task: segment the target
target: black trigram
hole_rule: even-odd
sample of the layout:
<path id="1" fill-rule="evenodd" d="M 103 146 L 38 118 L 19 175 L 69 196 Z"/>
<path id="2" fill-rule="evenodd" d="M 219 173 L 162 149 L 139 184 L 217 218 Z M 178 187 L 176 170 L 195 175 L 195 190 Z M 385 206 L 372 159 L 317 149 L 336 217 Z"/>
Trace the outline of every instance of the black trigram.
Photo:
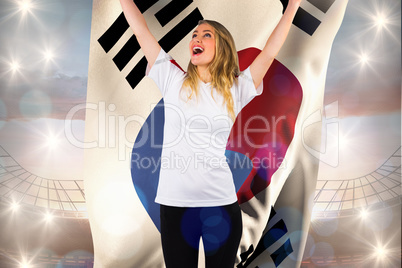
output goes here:
<path id="1" fill-rule="evenodd" d="M 293 21 L 293 24 L 308 34 L 312 36 L 317 28 L 318 28 L 321 22 L 321 21 L 316 18 L 312 15 L 300 7 L 297 12 Z M 335 1 L 336 0 L 306 0 L 324 13 L 326 13 Z M 288 4 L 288 0 L 281 0 L 285 10 Z"/>
<path id="2" fill-rule="evenodd" d="M 241 262 L 236 266 L 239 268 L 244 268 L 249 266 L 256 258 L 270 247 L 277 241 L 281 238 L 288 235 L 288 231 L 285 222 L 281 219 L 273 225 L 261 238 L 257 246 L 254 251 L 253 245 L 245 252 L 241 254 Z M 284 259 L 288 257 L 293 251 L 289 237 L 285 242 L 270 255 L 276 267 L 280 265 Z M 271 207 L 271 211 L 268 222 L 270 222 L 276 213 L 273 207 Z"/>
<path id="3" fill-rule="evenodd" d="M 163 37 L 159 41 L 159 43 L 164 50 L 168 52 L 177 44 L 193 29 L 197 26 L 199 20 L 204 19 L 197 7 L 195 9 Z M 98 40 L 98 41 L 105 51 L 107 53 L 118 41 L 129 27 L 129 26 L 122 12 L 110 27 Z M 192 0 L 173 0 L 154 15 L 162 27 L 171 21 L 193 2 Z M 141 49 L 135 36 L 133 35 L 123 46 L 118 53 L 114 56 L 113 61 L 121 72 L 129 62 L 136 54 Z M 133 89 L 138 85 L 145 75 L 147 62 L 144 56 L 130 72 L 127 76 L 126 79 Z M 159 0 L 136 0 L 134 1 L 141 12 L 143 13 Z"/>

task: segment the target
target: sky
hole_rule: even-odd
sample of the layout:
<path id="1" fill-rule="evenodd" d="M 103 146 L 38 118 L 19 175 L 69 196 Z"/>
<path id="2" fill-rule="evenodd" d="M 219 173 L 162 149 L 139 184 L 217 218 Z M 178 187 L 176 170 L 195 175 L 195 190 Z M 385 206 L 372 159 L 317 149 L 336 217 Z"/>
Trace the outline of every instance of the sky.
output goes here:
<path id="1" fill-rule="evenodd" d="M 83 112 L 76 114 L 72 121 L 64 121 L 68 111 L 77 105 L 85 103 L 87 83 L 92 0 L 31 0 L 0 0 L 0 144 L 27 170 L 42 177 L 57 179 L 82 179 L 83 157 L 83 150 L 72 145 L 66 138 L 65 129 L 67 123 L 76 139 L 82 142 L 84 137 L 85 117 Z M 337 135 L 340 140 L 339 160 L 337 165 L 333 166 L 322 163 L 319 177 L 327 179 L 352 178 L 366 174 L 376 169 L 400 146 L 401 64 L 401 2 L 397 0 L 350 0 L 348 5 L 343 23 L 335 39 L 328 68 L 324 105 L 330 105 L 336 101 L 340 111 L 337 120 L 340 131 L 326 135 Z M 323 146 L 329 146 L 331 139 L 323 139 Z"/>
<path id="2" fill-rule="evenodd" d="M 70 109 L 79 104 L 85 103 L 88 75 L 89 46 L 92 8 L 92 0 L 38 0 L 34 1 L 2 0 L 0 4 L 0 115 L 0 144 L 25 168 L 32 173 L 46 178 L 61 179 L 81 179 L 83 156 L 83 150 L 73 146 L 66 140 L 64 132 L 66 115 Z M 72 128 L 77 139 L 83 140 L 85 113 L 80 111 L 73 119 Z"/>
<path id="3" fill-rule="evenodd" d="M 338 33 L 332 49 L 330 61 L 328 68 L 326 88 L 325 105 L 338 100 L 342 108 L 340 112 L 340 116 L 365 116 L 396 112 L 400 110 L 401 56 L 400 48 L 401 40 L 401 1 L 395 0 L 350 0 L 345 15 L 341 28 Z"/>
<path id="4" fill-rule="evenodd" d="M 338 155 L 339 159 L 337 166 L 330 166 L 321 161 L 319 179 L 351 179 L 366 175 L 379 167 L 399 148 L 401 140 L 401 119 L 400 115 L 401 99 L 401 0 L 349 0 L 344 19 L 333 45 L 327 74 L 324 103 L 325 107 L 335 102 L 339 105 L 339 154 L 323 141 L 323 147 L 329 147 L 329 154 Z M 323 128 L 327 128 L 324 123 Z"/>

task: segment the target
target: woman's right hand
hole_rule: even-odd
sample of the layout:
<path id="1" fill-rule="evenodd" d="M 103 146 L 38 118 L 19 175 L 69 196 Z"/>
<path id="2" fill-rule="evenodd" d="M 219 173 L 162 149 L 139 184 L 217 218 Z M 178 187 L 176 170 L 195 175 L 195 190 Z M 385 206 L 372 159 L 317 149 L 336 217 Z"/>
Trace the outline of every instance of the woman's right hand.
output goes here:
<path id="1" fill-rule="evenodd" d="M 148 62 L 149 68 L 151 68 L 155 62 L 159 53 L 161 48 L 159 44 L 148 28 L 144 17 L 136 5 L 133 0 L 120 0 L 121 5 L 126 19 L 134 33 L 141 48 Z"/>

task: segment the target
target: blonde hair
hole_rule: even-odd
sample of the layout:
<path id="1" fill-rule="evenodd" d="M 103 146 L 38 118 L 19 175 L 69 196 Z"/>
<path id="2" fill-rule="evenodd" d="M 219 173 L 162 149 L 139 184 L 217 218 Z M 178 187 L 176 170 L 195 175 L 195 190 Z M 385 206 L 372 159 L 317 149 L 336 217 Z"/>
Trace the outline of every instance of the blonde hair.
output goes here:
<path id="1" fill-rule="evenodd" d="M 214 58 L 208 67 L 208 69 L 211 75 L 211 86 L 216 89 L 217 92 L 223 96 L 229 116 L 233 121 L 235 120 L 234 103 L 232 95 L 230 90 L 234 83 L 237 83 L 237 78 L 240 74 L 238 62 L 238 56 L 233 37 L 227 29 L 221 24 L 215 21 L 207 20 L 201 20 L 197 25 L 208 24 L 214 28 L 215 32 L 215 54 Z M 191 99 L 195 92 L 196 97 L 199 93 L 199 75 L 196 66 L 191 63 L 190 61 L 183 85 L 183 88 L 188 91 L 187 98 Z M 213 94 L 211 90 L 211 96 Z"/>

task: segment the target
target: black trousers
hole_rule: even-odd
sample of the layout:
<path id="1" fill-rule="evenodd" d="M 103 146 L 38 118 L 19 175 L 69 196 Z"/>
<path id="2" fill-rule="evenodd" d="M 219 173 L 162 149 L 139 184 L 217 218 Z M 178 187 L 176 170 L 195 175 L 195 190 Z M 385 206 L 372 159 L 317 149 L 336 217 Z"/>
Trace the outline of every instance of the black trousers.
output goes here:
<path id="1" fill-rule="evenodd" d="M 196 268 L 198 264 L 198 256 L 200 237 L 203 240 L 206 268 L 233 268 L 235 262 L 237 250 L 239 245 L 242 233 L 242 221 L 240 208 L 237 202 L 230 205 L 214 207 L 189 207 L 185 208 L 181 207 L 174 207 L 162 205 L 160 207 L 162 246 L 166 268 Z"/>

